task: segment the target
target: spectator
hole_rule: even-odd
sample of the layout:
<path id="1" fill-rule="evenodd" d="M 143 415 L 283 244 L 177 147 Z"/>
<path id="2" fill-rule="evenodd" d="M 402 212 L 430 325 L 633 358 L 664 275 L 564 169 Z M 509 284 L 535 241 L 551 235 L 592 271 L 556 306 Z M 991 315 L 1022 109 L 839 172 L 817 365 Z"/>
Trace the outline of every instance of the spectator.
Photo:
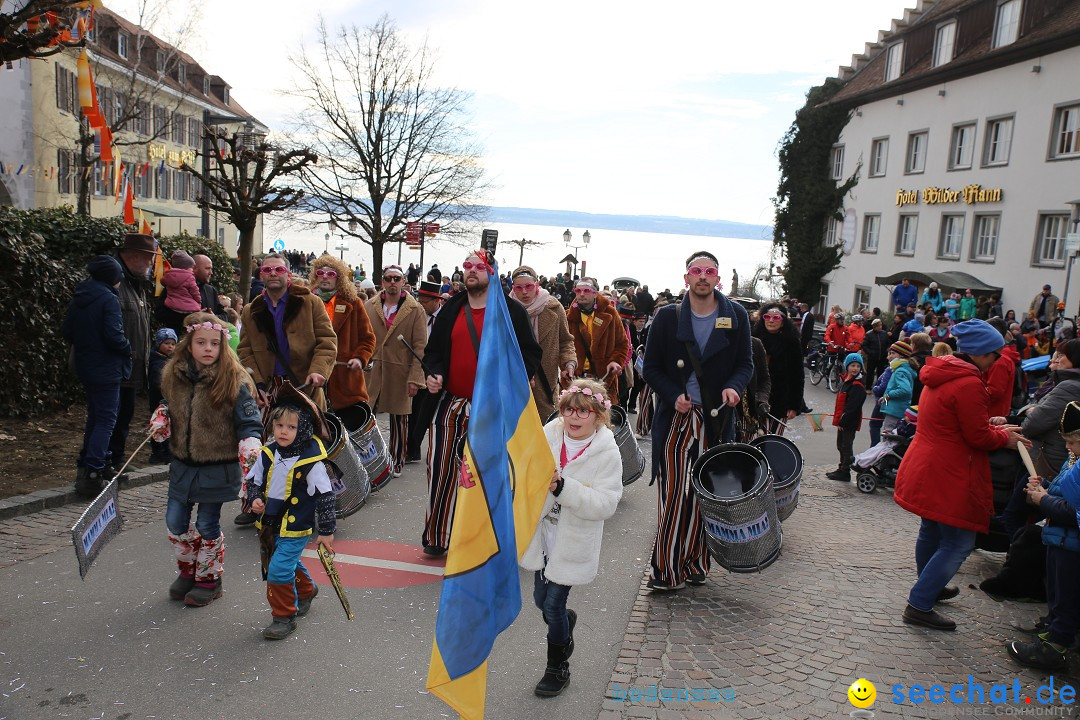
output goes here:
<path id="1" fill-rule="evenodd" d="M 800 328 L 800 342 L 804 353 L 808 351 L 810 343 L 813 338 L 816 320 L 807 303 L 800 303 L 799 308 L 801 313 Z"/>
<path id="2" fill-rule="evenodd" d="M 218 296 L 218 289 L 209 283 L 213 272 L 213 264 L 211 258 L 204 254 L 196 254 L 193 258 L 195 264 L 194 273 L 201 296 L 202 309 L 225 320 L 224 310 L 220 303 Z"/>
<path id="3" fill-rule="evenodd" d="M 925 308 L 928 302 L 935 313 L 940 314 L 944 307 L 944 299 L 940 290 L 937 282 L 931 282 L 922 295 L 919 302 L 920 306 Z"/>
<path id="4" fill-rule="evenodd" d="M 882 321 L 879 317 L 871 321 L 871 328 L 866 334 L 862 346 L 862 353 L 865 359 L 864 370 L 867 385 L 872 386 L 876 379 L 885 368 L 888 349 L 891 344 L 889 336 L 882 328 Z"/>
<path id="5" fill-rule="evenodd" d="M 124 320 L 124 331 L 131 345 L 132 364 L 130 377 L 121 384 L 117 417 L 109 447 L 109 462 L 113 464 L 125 462 L 125 447 L 131 421 L 134 415 L 137 392 L 147 387 L 149 354 L 152 340 L 151 332 L 148 275 L 156 253 L 156 243 L 152 235 L 130 233 L 125 235 L 124 242 L 118 254 L 123 273 L 119 291 L 120 302 Z"/>
<path id="6" fill-rule="evenodd" d="M 647 285 L 644 285 L 635 293 L 634 302 L 637 312 L 644 313 L 647 317 L 651 317 L 655 309 L 655 300 L 650 292 Z"/>
<path id="7" fill-rule="evenodd" d="M 974 319 L 977 311 L 977 305 L 976 298 L 970 288 L 965 290 L 963 296 L 960 300 L 960 310 L 959 321 Z"/>
<path id="8" fill-rule="evenodd" d="M 832 424 L 837 427 L 837 448 L 840 456 L 838 469 L 825 474 L 827 478 L 850 483 L 850 471 L 854 458 L 853 444 L 856 433 L 861 428 L 862 408 L 866 395 L 862 371 L 862 356 L 853 352 L 847 355 L 844 361 L 844 374 L 836 398 Z"/>
<path id="9" fill-rule="evenodd" d="M 1067 340 L 1056 348 L 1050 363 L 1053 389 L 1028 410 L 1022 423 L 1022 430 L 1025 436 L 1033 441 L 1032 454 L 1038 474 L 1047 477 L 1056 476 L 1063 468 L 1068 458 L 1068 453 L 1058 428 L 1065 408 L 1069 403 L 1080 401 L 1080 340 Z"/>
<path id="10" fill-rule="evenodd" d="M 918 298 L 918 292 L 916 287 L 912 286 L 908 278 L 903 278 L 900 284 L 895 287 L 892 292 L 892 298 L 895 310 L 904 310 L 908 305 L 916 302 Z"/>
<path id="11" fill-rule="evenodd" d="M 1051 325 L 1057 317 L 1057 312 L 1059 299 L 1051 293 L 1051 286 L 1047 284 L 1043 286 L 1041 292 L 1033 299 L 1029 309 L 1029 318 L 1033 318 L 1037 320 L 1040 327 L 1045 327 Z"/>

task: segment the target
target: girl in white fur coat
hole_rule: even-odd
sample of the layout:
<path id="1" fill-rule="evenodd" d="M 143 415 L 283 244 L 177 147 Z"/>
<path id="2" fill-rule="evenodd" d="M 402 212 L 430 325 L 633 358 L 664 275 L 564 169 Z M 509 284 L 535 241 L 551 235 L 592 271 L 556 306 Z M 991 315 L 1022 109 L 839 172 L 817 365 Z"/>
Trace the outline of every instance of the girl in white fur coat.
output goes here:
<path id="1" fill-rule="evenodd" d="M 587 584 L 597 575 L 604 522 L 614 514 L 622 494 L 622 460 L 610 426 L 611 399 L 605 397 L 606 388 L 595 380 L 577 379 L 560 395 L 558 406 L 559 416 L 544 427 L 545 436 L 556 461 L 556 467 L 538 528 L 520 562 L 522 568 L 535 571 L 534 599 L 548 626 L 547 669 L 534 691 L 539 696 L 556 696 L 567 686 L 570 677 L 568 659 L 573 651 L 573 630 L 577 615 L 566 607 L 571 586 Z"/>

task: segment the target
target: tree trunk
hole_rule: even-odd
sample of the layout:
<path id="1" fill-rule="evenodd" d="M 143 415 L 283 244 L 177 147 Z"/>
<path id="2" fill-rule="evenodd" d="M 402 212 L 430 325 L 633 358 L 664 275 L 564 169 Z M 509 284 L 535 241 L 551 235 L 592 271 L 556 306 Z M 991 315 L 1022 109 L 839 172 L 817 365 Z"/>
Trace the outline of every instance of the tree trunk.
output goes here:
<path id="1" fill-rule="evenodd" d="M 373 266 L 371 275 L 372 281 L 376 287 L 380 287 L 381 281 L 382 269 L 384 265 L 383 255 L 385 240 L 372 238 L 371 246 L 372 250 Z"/>
<path id="2" fill-rule="evenodd" d="M 253 242 L 255 229 L 255 223 L 250 225 L 238 226 L 239 232 L 239 238 L 237 252 L 240 270 L 239 293 L 246 303 L 250 296 Z"/>
<path id="3" fill-rule="evenodd" d="M 93 181 L 93 165 L 91 148 L 93 147 L 93 137 L 84 121 L 80 119 L 78 145 L 79 150 L 78 157 L 80 161 L 75 171 L 77 194 L 77 204 L 76 211 L 79 216 L 90 216 L 90 203 L 91 185 Z"/>

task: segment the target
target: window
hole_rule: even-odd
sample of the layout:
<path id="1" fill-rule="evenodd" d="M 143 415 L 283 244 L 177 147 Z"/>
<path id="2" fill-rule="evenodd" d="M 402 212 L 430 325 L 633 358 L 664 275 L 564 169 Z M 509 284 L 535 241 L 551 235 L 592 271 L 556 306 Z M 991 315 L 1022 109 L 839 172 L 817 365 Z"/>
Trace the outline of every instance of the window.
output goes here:
<path id="1" fill-rule="evenodd" d="M 942 215 L 941 234 L 939 245 L 938 257 L 942 259 L 959 259 L 961 254 L 965 215 Z"/>
<path id="2" fill-rule="evenodd" d="M 154 178 L 155 182 L 154 193 L 154 197 L 160 199 L 169 199 L 169 171 L 166 169 L 161 171 L 160 166 L 154 170 Z"/>
<path id="3" fill-rule="evenodd" d="M 75 180 L 73 168 L 74 164 L 74 151 L 59 149 L 57 157 L 57 174 L 58 192 L 61 194 L 69 194 L 73 191 L 74 181 Z"/>
<path id="4" fill-rule="evenodd" d="M 167 108 L 156 104 L 153 108 L 153 137 L 158 138 L 163 138 L 167 131 L 169 122 Z"/>
<path id="5" fill-rule="evenodd" d="M 117 52 L 120 57 L 124 59 L 128 59 L 128 37 L 126 33 L 120 32 L 117 36 Z"/>
<path id="6" fill-rule="evenodd" d="M 1013 124 L 1013 117 L 988 120 L 987 123 L 984 156 L 984 165 L 988 166 L 999 165 L 1004 165 L 1008 163 L 1011 143 L 1011 136 Z"/>
<path id="7" fill-rule="evenodd" d="M 870 303 L 870 288 L 862 286 L 855 286 L 854 292 L 853 309 L 857 311 L 868 311 Z"/>
<path id="8" fill-rule="evenodd" d="M 150 114 L 152 110 L 148 102 L 139 102 L 137 108 L 137 114 L 134 120 L 134 128 L 136 133 L 142 136 L 146 136 L 150 135 L 151 118 Z"/>
<path id="9" fill-rule="evenodd" d="M 888 47 L 886 53 L 885 82 L 891 81 L 897 79 L 901 73 L 903 48 L 903 42 L 898 42 Z"/>
<path id="10" fill-rule="evenodd" d="M 976 125 L 972 123 L 953 127 L 949 163 L 949 169 L 970 169 L 972 165 L 974 143 L 976 130 Z"/>
<path id="11" fill-rule="evenodd" d="M 208 76 L 203 76 L 203 95 L 208 96 L 210 92 L 210 81 Z"/>
<path id="12" fill-rule="evenodd" d="M 838 244 L 842 221 L 836 219 L 831 217 L 826 221 L 825 228 L 824 245 L 827 247 L 832 247 Z"/>
<path id="13" fill-rule="evenodd" d="M 78 113 L 80 106 L 78 95 L 77 78 L 74 73 L 62 67 L 58 63 L 54 63 L 56 70 L 56 103 L 58 109 L 74 114 Z"/>
<path id="14" fill-rule="evenodd" d="M 201 136 L 201 124 L 199 120 L 195 118 L 188 118 L 188 144 L 192 147 L 199 147 Z"/>
<path id="15" fill-rule="evenodd" d="M 928 132 L 910 133 L 908 143 L 907 161 L 905 172 L 909 174 L 923 173 L 925 169 L 926 156 L 928 141 Z"/>
<path id="16" fill-rule="evenodd" d="M 817 316 L 822 317 L 826 317 L 828 307 L 829 283 L 821 283 L 819 289 L 819 297 L 814 306 L 814 311 Z"/>
<path id="17" fill-rule="evenodd" d="M 162 50 L 158 49 L 156 53 L 156 68 L 159 74 L 164 73 L 166 69 L 166 53 Z"/>
<path id="18" fill-rule="evenodd" d="M 876 253 L 878 249 L 880 232 L 880 226 L 881 216 L 876 214 L 867 214 L 864 218 L 864 223 L 862 241 L 862 251 L 869 253 Z"/>
<path id="19" fill-rule="evenodd" d="M 992 48 L 999 48 L 1014 43 L 1018 38 L 1021 4 L 1020 0 L 1006 0 L 998 4 L 996 13 Z"/>
<path id="20" fill-rule="evenodd" d="M 889 141 L 887 137 L 885 138 L 879 138 L 872 141 L 870 167 L 869 175 L 872 177 L 881 177 L 885 176 L 886 172 Z"/>
<path id="21" fill-rule="evenodd" d="M 222 93 L 223 101 L 226 105 L 230 105 L 229 94 L 229 89 L 226 85 L 223 89 Z"/>
<path id="22" fill-rule="evenodd" d="M 918 215 L 909 214 L 900 216 L 897 238 L 896 249 L 896 254 L 909 256 L 914 255 L 915 251 L 918 220 Z"/>
<path id="23" fill-rule="evenodd" d="M 107 177 L 106 179 L 107 168 L 99 162 L 94 164 L 93 171 L 93 195 L 104 195 L 106 190 Z"/>
<path id="24" fill-rule="evenodd" d="M 1040 216 L 1034 264 L 1038 265 L 1051 266 L 1064 266 L 1065 245 L 1069 214 L 1044 214 Z"/>
<path id="25" fill-rule="evenodd" d="M 187 120 L 181 113 L 177 112 L 172 115 L 172 127 L 171 138 L 173 142 L 180 144 L 186 144 L 186 138 Z"/>
<path id="26" fill-rule="evenodd" d="M 178 82 L 182 85 L 186 83 L 186 66 L 184 62 L 179 62 L 177 66 L 177 78 Z"/>
<path id="27" fill-rule="evenodd" d="M 971 259 L 975 261 L 992 262 L 996 259 L 996 247 L 999 235 L 1000 215 L 976 215 L 972 243 Z"/>
<path id="28" fill-rule="evenodd" d="M 1070 105 L 1056 109 L 1054 119 L 1051 157 L 1055 158 L 1074 157 L 1080 156 L 1080 104 Z"/>
<path id="29" fill-rule="evenodd" d="M 841 179 L 843 174 L 844 146 L 840 145 L 832 148 L 831 163 L 831 175 L 832 179 L 837 180 Z"/>
<path id="30" fill-rule="evenodd" d="M 148 197 L 148 176 L 139 171 L 142 169 L 137 165 L 132 174 L 132 185 L 134 197 L 140 198 L 144 198 Z"/>
<path id="31" fill-rule="evenodd" d="M 114 109 L 113 120 L 116 127 L 112 127 L 112 131 L 123 130 L 130 124 L 131 119 L 128 115 L 127 100 L 127 96 L 125 93 L 113 92 L 113 105 Z"/>
<path id="32" fill-rule="evenodd" d="M 938 26 L 936 30 L 935 35 L 933 58 L 932 66 L 936 67 L 949 63 L 953 58 L 955 44 L 957 23 L 955 21 Z"/>

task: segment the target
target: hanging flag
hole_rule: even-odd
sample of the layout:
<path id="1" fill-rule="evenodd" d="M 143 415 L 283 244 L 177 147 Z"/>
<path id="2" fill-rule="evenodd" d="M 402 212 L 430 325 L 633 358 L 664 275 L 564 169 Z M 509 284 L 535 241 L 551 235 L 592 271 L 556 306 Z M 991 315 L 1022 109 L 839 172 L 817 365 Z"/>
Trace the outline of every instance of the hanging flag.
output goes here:
<path id="1" fill-rule="evenodd" d="M 107 126 L 103 125 L 101 129 L 101 137 L 100 160 L 104 163 L 111 163 L 114 157 L 112 143 L 112 134 L 110 130 Z"/>
<path id="2" fill-rule="evenodd" d="M 489 286 L 464 458 L 456 492 L 454 517 L 426 687 L 454 708 L 466 720 L 478 720 L 484 717 L 487 660 L 496 637 L 514 621 L 521 607 L 518 561 L 535 531 L 554 469 L 554 461 L 545 439 L 498 276 L 498 267 L 492 266 L 493 280 Z"/>
<path id="3" fill-rule="evenodd" d="M 83 113 L 93 129 L 100 129 L 104 124 L 99 111 L 97 96 L 87 50 L 83 49 L 77 60 L 77 83 L 80 105 Z"/>
<path id="4" fill-rule="evenodd" d="M 155 257 L 154 273 L 155 283 L 155 297 L 159 297 L 164 291 L 164 287 L 162 281 L 165 270 L 171 269 L 171 264 L 164 259 L 160 244 L 158 244 Z M 146 234 L 150 234 L 148 222 L 146 224 Z"/>
<path id="5" fill-rule="evenodd" d="M 134 198 L 131 183 L 125 180 L 124 185 L 124 211 L 123 216 L 125 225 L 135 225 L 135 219 L 133 205 Z"/>
<path id="6" fill-rule="evenodd" d="M 149 223 L 146 219 L 141 209 L 139 209 L 139 230 L 140 234 L 147 235 L 152 235 L 152 231 L 151 227 Z M 158 253 L 160 256 L 160 249 Z"/>
<path id="7" fill-rule="evenodd" d="M 813 432 L 818 432 L 823 431 L 823 421 L 826 416 L 826 413 L 809 413 L 807 416 L 812 426 Z"/>

